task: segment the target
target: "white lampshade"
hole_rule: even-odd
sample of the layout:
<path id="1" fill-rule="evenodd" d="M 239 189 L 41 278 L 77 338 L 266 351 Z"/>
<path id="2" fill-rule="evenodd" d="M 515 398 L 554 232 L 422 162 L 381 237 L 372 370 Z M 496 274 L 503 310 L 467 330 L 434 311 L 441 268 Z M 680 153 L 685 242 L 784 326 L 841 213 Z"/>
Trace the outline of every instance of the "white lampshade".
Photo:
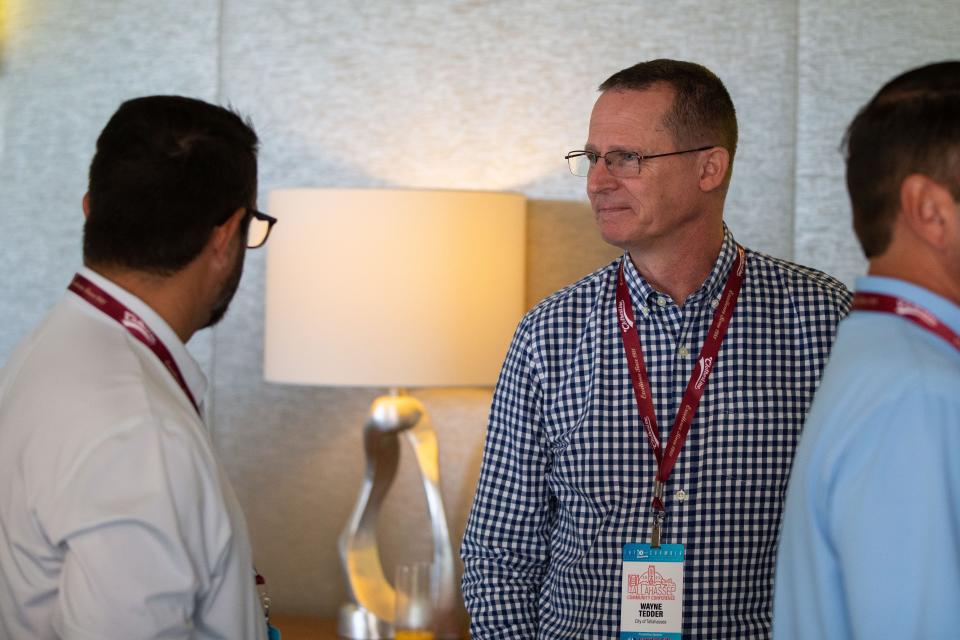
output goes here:
<path id="1" fill-rule="evenodd" d="M 271 191 L 267 210 L 279 220 L 268 243 L 266 274 L 265 377 L 270 381 L 296 384 L 397 387 L 440 386 L 486 386 L 495 382 L 513 332 L 524 308 L 525 198 L 519 194 L 446 191 L 321 189 L 289 189 Z"/>

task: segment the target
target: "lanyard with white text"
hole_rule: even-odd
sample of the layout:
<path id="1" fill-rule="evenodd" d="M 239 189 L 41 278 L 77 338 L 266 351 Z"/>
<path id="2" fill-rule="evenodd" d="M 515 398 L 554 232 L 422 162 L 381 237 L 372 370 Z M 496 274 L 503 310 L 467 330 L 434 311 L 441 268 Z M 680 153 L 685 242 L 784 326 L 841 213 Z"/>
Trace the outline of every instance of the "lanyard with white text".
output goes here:
<path id="1" fill-rule="evenodd" d="M 952 345 L 955 349 L 960 350 L 960 336 L 939 320 L 935 315 L 919 305 L 894 296 L 865 292 L 861 292 L 854 295 L 852 310 L 889 313 L 899 316 L 937 335 Z"/>
<path id="2" fill-rule="evenodd" d="M 88 279 L 77 273 L 68 287 L 69 290 L 77 294 L 87 302 L 121 324 L 128 332 L 151 350 L 165 366 L 182 389 L 196 410 L 200 415 L 200 409 L 184 379 L 179 368 L 168 349 L 139 316 Z"/>
<path id="3" fill-rule="evenodd" d="M 745 265 L 745 251 L 737 244 L 737 254 L 710 327 L 671 429 L 665 453 L 661 446 L 655 411 L 638 332 L 635 325 L 635 318 L 625 277 L 624 258 L 619 267 L 616 295 L 618 321 L 639 411 L 648 441 L 658 464 L 654 485 L 653 509 L 654 515 L 651 533 L 651 547 L 660 547 L 660 529 L 665 510 L 663 502 L 664 487 L 677 460 L 698 407 L 731 319 L 742 284 Z"/>

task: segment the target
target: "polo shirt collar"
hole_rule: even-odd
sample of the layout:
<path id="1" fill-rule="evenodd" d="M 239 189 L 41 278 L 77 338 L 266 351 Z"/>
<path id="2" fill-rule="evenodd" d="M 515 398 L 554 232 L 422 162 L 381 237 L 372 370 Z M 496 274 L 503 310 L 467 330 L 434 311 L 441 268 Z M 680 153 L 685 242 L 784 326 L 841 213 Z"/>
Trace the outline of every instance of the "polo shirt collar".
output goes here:
<path id="1" fill-rule="evenodd" d="M 895 278 L 875 276 L 864 276 L 856 279 L 856 291 L 888 295 L 900 298 L 919 306 L 933 314 L 953 331 L 960 334 L 960 307 L 951 301 L 923 287 Z"/>

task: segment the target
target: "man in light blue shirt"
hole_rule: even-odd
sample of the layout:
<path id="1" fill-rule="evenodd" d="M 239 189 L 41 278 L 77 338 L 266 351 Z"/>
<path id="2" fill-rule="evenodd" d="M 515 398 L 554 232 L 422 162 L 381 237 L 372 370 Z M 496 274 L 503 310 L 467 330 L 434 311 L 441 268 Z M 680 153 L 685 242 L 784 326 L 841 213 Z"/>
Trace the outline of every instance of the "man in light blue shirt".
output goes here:
<path id="1" fill-rule="evenodd" d="M 858 114 L 846 134 L 847 176 L 856 233 L 870 263 L 869 276 L 858 279 L 853 313 L 843 322 L 801 437 L 789 485 L 778 556 L 773 619 L 774 638 L 957 638 L 960 628 L 960 305 L 960 61 L 947 61 L 912 70 L 890 81 Z"/>

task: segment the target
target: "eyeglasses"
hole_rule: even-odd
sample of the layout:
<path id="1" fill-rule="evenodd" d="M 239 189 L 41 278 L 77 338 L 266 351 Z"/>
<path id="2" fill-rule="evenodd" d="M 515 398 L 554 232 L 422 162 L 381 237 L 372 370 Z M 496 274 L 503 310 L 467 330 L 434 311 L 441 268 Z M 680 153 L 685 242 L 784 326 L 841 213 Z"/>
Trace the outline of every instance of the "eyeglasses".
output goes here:
<path id="1" fill-rule="evenodd" d="M 603 158 L 608 172 L 615 177 L 622 178 L 633 177 L 639 175 L 641 166 L 644 161 L 655 158 L 691 153 L 711 149 L 717 145 L 709 145 L 696 148 L 665 153 L 646 155 L 631 151 L 610 151 L 605 154 L 599 154 L 591 151 L 583 150 L 570 151 L 565 156 L 572 174 L 581 177 L 587 177 L 596 164 L 599 158 Z"/>
<path id="2" fill-rule="evenodd" d="M 267 214 L 257 210 L 252 209 L 248 209 L 249 219 L 247 233 L 247 248 L 254 249 L 263 246 L 267 240 L 273 227 L 276 223 L 277 219 Z"/>

